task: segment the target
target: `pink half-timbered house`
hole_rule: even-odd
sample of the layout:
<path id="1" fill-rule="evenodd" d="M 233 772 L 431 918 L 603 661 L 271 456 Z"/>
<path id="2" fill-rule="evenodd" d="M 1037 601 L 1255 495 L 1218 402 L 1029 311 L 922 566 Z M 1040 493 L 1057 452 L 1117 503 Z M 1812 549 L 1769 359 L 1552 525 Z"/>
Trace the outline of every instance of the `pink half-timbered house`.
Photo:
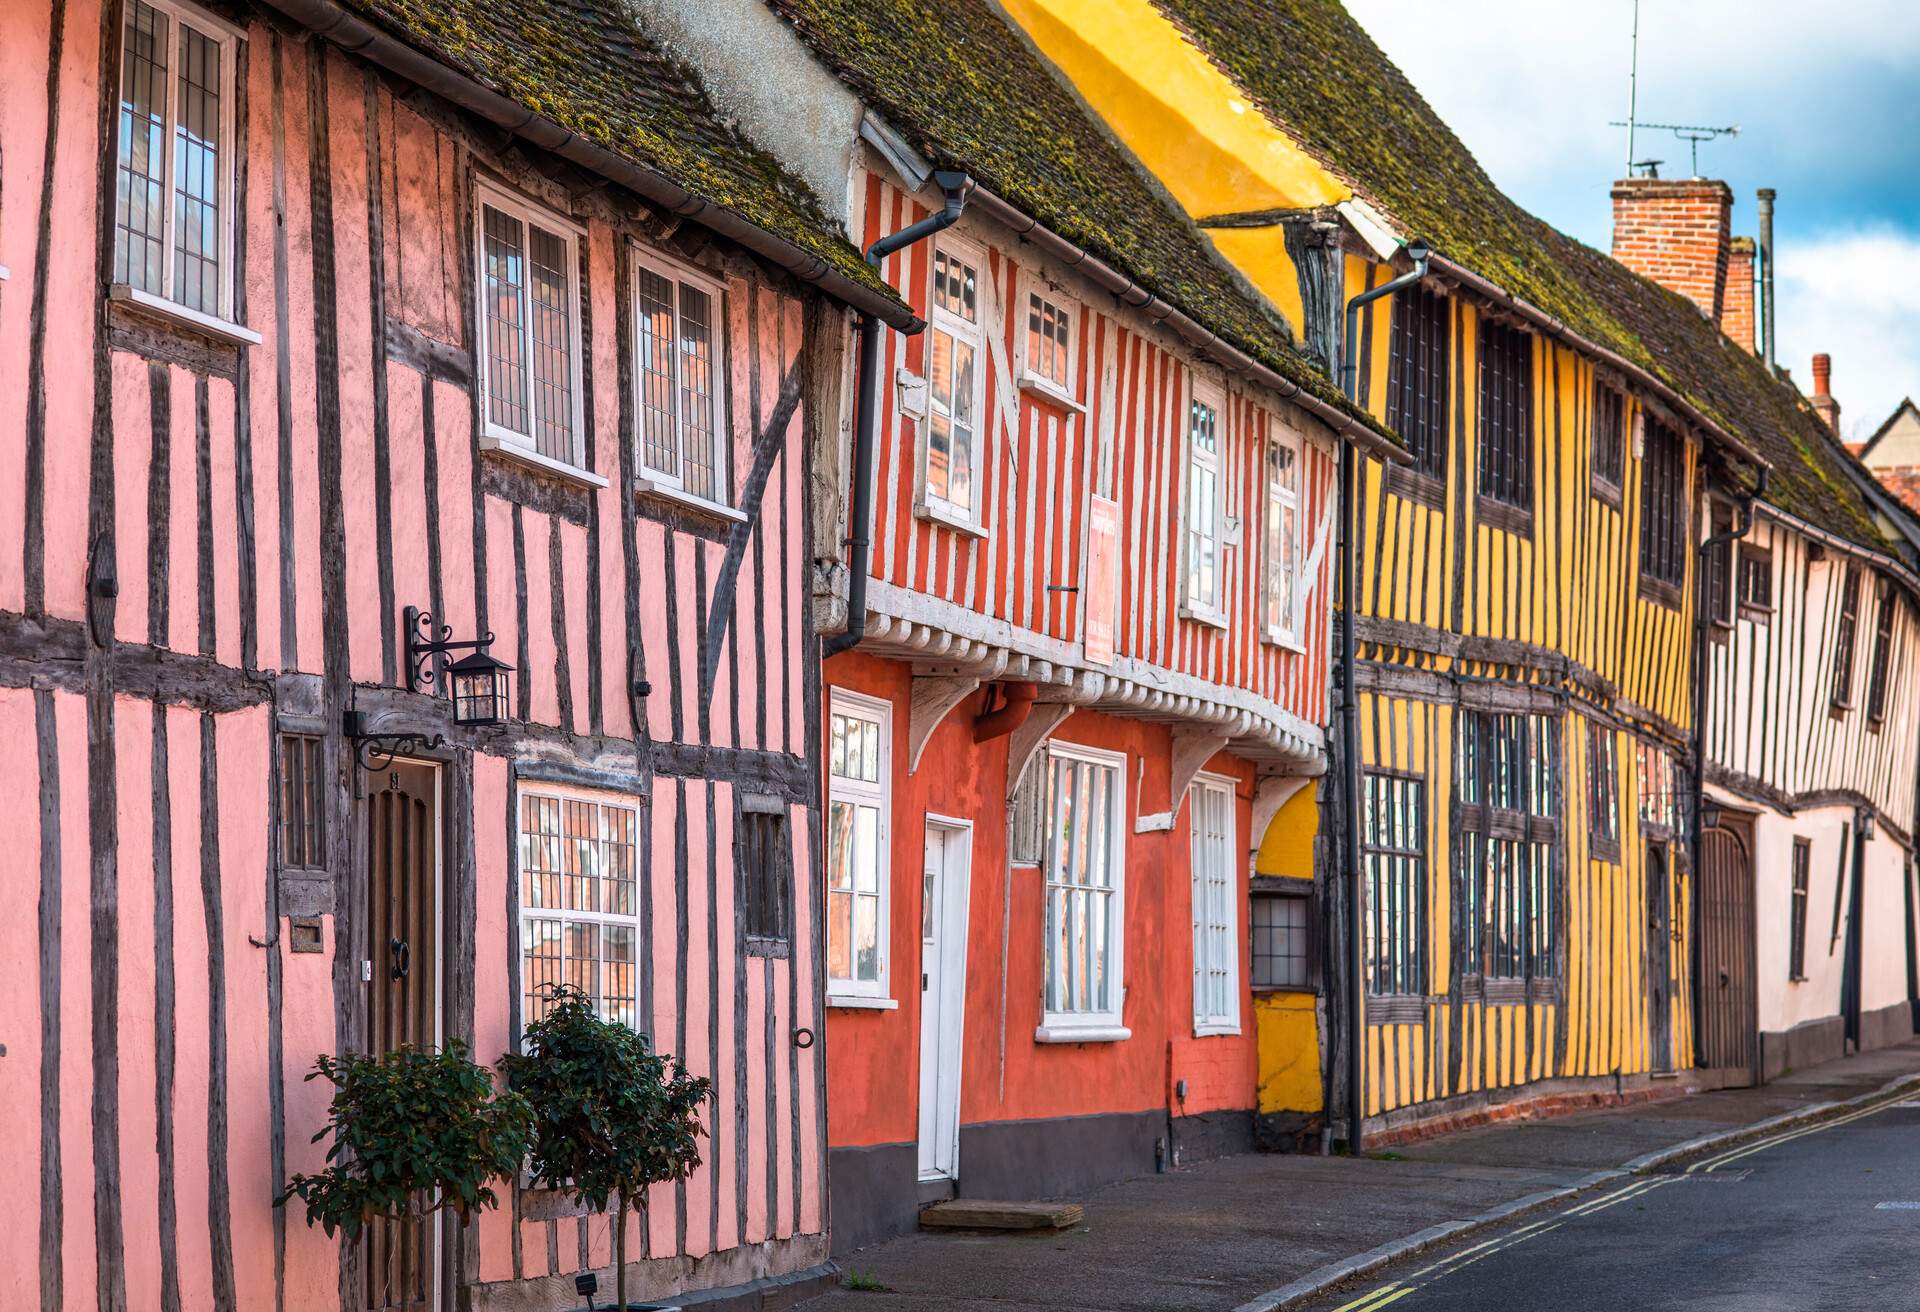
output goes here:
<path id="1" fill-rule="evenodd" d="M 486 1063 L 513 1044 L 545 981 L 571 980 L 714 1083 L 701 1171 L 650 1196 L 627 1241 L 640 1296 L 746 1285 L 745 1301 L 827 1275 L 817 744 L 824 732 L 811 659 L 804 357 L 815 324 L 844 333 L 837 305 L 914 327 L 794 179 L 718 121 L 704 95 L 613 0 L 574 0 L 558 18 L 534 0 L 32 0 L 0 13 L 0 772 L 13 790 L 0 951 L 13 976 L 0 1010 L 0 1118 L 21 1186 L 0 1242 L 13 1302 L 51 1308 L 533 1307 L 572 1304 L 572 1274 L 608 1266 L 610 1225 L 529 1189 L 466 1229 L 434 1221 L 342 1247 L 273 1202 L 290 1173 L 319 1166 L 326 1086 L 301 1080 L 319 1054 L 463 1038 Z M 484 638 L 513 672 L 499 724 L 464 725 L 411 640 Z"/>

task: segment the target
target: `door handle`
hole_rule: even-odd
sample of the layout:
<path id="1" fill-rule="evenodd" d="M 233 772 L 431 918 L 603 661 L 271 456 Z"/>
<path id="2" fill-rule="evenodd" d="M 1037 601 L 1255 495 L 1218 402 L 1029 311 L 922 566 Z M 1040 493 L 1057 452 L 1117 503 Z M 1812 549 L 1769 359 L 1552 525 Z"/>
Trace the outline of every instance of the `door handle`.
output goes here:
<path id="1" fill-rule="evenodd" d="M 407 978 L 410 967 L 410 947 L 407 941 L 393 938 L 390 942 L 390 950 L 392 958 L 391 979 L 400 980 Z"/>

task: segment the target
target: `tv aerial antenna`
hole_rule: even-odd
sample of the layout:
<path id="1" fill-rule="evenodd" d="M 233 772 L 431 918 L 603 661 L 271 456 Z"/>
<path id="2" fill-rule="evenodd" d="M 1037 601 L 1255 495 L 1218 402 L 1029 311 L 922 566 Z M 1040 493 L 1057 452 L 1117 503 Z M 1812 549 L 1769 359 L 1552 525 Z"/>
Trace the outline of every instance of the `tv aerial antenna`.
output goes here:
<path id="1" fill-rule="evenodd" d="M 1664 123 L 1641 123 L 1637 117 L 1637 63 L 1639 0 L 1634 0 L 1631 41 L 1629 110 L 1628 119 L 1611 121 L 1609 126 L 1624 127 L 1628 129 L 1627 162 L 1629 176 L 1658 177 L 1658 168 L 1662 160 L 1636 158 L 1636 135 L 1638 128 L 1670 132 L 1689 144 L 1692 176 L 1699 177 L 1698 148 L 1702 142 L 1739 135 L 1741 130 L 1738 124 L 1723 127 Z"/>

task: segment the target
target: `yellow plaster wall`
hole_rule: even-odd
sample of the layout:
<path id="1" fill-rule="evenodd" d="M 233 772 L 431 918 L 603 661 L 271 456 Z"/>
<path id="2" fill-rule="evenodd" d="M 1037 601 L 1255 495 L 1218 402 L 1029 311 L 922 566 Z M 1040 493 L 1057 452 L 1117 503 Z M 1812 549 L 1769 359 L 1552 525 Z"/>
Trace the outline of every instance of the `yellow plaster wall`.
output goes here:
<path id="1" fill-rule="evenodd" d="M 1258 1049 L 1257 1109 L 1259 1113 L 1293 1112 L 1310 1113 L 1323 1110 L 1323 1092 L 1314 995 L 1306 992 L 1256 993 L 1254 1000 Z"/>
<path id="2" fill-rule="evenodd" d="M 1195 218 L 1226 213 L 1332 205 L 1349 198 L 1352 191 L 1277 130 L 1149 0 L 1005 0 L 1005 7 L 1044 54 L 1056 64 L 1121 140 Z"/>

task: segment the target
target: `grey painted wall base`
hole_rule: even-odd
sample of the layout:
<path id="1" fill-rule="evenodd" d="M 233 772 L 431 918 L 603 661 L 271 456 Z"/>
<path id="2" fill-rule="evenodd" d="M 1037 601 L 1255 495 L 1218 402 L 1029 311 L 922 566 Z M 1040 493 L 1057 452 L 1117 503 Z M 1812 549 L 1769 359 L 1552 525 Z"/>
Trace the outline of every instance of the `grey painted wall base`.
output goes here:
<path id="1" fill-rule="evenodd" d="M 959 1140 L 960 1177 L 955 1197 L 1018 1201 L 1075 1196 L 1124 1178 L 1154 1172 L 1170 1120 L 1161 1110 L 962 1125 Z M 832 1149 L 829 1156 L 832 1252 L 842 1255 L 915 1229 L 920 1202 L 915 1143 Z M 1254 1130 L 1251 1111 L 1227 1111 L 1172 1118 L 1173 1143 L 1182 1165 L 1253 1148 Z"/>
<path id="2" fill-rule="evenodd" d="M 1255 1115 L 1253 1128 L 1256 1148 L 1266 1152 L 1299 1153 L 1318 1153 L 1325 1121 L 1322 1113 L 1279 1112 Z"/>
<path id="3" fill-rule="evenodd" d="M 1865 1051 L 1896 1044 L 1913 1037 L 1914 1028 L 1911 1004 L 1903 1000 L 1890 1006 L 1863 1013 L 1861 1017 L 1861 1049 Z"/>
<path id="4" fill-rule="evenodd" d="M 1837 1059 L 1844 1055 L 1844 1020 L 1838 1014 L 1803 1022 L 1784 1031 L 1762 1031 L 1761 1036 L 1761 1080 L 1770 1081 L 1790 1071 L 1799 1070 Z"/>

